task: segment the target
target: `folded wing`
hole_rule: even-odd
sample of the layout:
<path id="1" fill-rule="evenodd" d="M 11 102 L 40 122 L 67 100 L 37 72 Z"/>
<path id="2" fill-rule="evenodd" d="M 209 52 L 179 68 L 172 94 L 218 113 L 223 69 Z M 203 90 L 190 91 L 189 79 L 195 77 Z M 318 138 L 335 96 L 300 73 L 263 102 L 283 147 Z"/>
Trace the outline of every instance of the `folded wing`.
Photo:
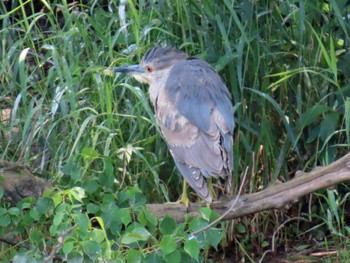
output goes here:
<path id="1" fill-rule="evenodd" d="M 204 61 L 197 59 L 192 59 L 179 62 L 172 68 L 170 76 L 178 76 L 177 79 L 169 79 L 166 83 L 165 88 L 160 90 L 155 106 L 156 110 L 157 119 L 161 128 L 163 135 L 167 142 L 172 155 L 180 172 L 194 190 L 205 200 L 210 203 L 211 199 L 206 182 L 204 177 L 224 177 L 231 174 L 233 165 L 232 146 L 232 137 L 234 126 L 233 113 L 231 99 L 230 95 L 224 83 L 215 71 Z"/>

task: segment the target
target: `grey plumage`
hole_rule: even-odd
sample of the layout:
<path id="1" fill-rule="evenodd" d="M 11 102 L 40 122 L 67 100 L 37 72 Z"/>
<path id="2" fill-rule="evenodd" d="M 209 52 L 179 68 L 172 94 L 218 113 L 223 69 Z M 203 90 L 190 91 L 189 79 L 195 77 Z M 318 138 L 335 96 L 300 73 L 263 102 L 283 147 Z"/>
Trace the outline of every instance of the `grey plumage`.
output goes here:
<path id="1" fill-rule="evenodd" d="M 210 203 L 212 201 L 205 178 L 216 177 L 225 177 L 231 174 L 233 166 L 232 138 L 234 127 L 233 110 L 230 93 L 220 77 L 207 62 L 197 58 L 189 57 L 183 52 L 170 48 L 152 47 L 144 56 L 138 68 L 133 65 L 129 72 L 139 81 L 148 83 L 150 87 L 150 98 L 154 107 L 158 123 L 179 171 L 193 189 L 198 193 L 201 198 Z M 127 67 L 121 67 L 114 70 L 118 72 L 128 72 Z"/>

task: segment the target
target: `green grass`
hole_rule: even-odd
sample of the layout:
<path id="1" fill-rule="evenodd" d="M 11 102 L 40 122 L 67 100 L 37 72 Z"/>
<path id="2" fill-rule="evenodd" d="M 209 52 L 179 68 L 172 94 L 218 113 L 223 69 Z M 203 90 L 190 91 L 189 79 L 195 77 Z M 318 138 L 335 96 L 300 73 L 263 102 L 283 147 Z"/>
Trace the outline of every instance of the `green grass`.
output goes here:
<path id="1" fill-rule="evenodd" d="M 111 245 L 119 237 L 127 233 L 128 219 L 123 219 L 124 228 L 107 223 L 107 205 L 118 199 L 118 209 L 124 209 L 122 200 L 144 203 L 174 201 L 181 193 L 181 184 L 173 162 L 159 133 L 148 98 L 147 88 L 124 76 L 112 74 L 109 69 L 120 65 L 137 63 L 148 48 L 154 45 L 171 45 L 209 61 L 227 83 L 235 105 L 234 166 L 233 181 L 236 189 L 247 166 L 249 179 L 244 192 L 255 192 L 278 180 L 290 180 L 297 169 L 309 170 L 319 165 L 326 165 L 348 152 L 350 142 L 349 29 L 345 1 L 225 1 L 126 1 L 124 8 L 116 1 L 80 2 L 73 6 L 64 1 L 41 1 L 40 6 L 45 6 L 45 12 L 40 12 L 35 1 L 7 1 L 0 3 L 0 109 L 11 109 L 10 120 L 0 122 L 0 158 L 24 163 L 53 182 L 60 191 L 56 198 L 64 203 L 65 197 L 70 197 L 65 206 L 54 204 L 49 212 L 28 213 L 22 206 L 20 216 L 8 225 L 0 225 L 1 232 L 17 231 L 30 243 L 50 246 L 56 243 L 57 235 L 46 223 L 69 212 L 75 216 L 63 215 L 68 222 L 87 221 L 86 215 L 103 219 L 80 225 L 87 230 L 79 232 L 61 254 L 73 255 L 68 246 L 72 245 L 79 255 L 89 250 L 90 246 L 104 251 L 99 258 L 136 258 L 147 255 L 164 237 L 157 232 L 158 223 L 140 218 L 140 210 L 130 210 L 134 224 L 141 224 L 155 237 L 152 242 L 115 248 Z M 311 234 L 327 236 L 327 241 L 342 245 L 349 234 L 346 211 L 348 186 L 344 185 L 333 191 L 328 190 L 313 195 L 313 202 L 306 199 L 293 206 L 295 214 L 285 211 L 267 211 L 256 217 L 254 223 L 244 219 L 235 223 L 220 246 L 223 252 L 230 250 L 233 244 L 236 254 L 250 261 L 269 246 L 272 234 L 287 217 L 300 215 L 312 219 L 313 223 L 293 223 L 277 240 L 277 245 L 283 246 L 284 242 L 297 236 L 302 240 L 312 226 L 317 225 Z M 162 259 L 170 261 L 189 256 L 180 244 Z M 214 252 L 203 244 L 199 253 L 201 260 L 212 258 Z M 32 251 L 21 247 L 21 253 L 40 258 L 44 257 L 43 249 Z M 32 223 L 41 228 L 44 234 L 38 237 L 24 219 L 31 216 Z M 4 246 L 0 254 L 11 258 L 16 250 L 10 246 Z M 84 190 L 86 197 L 81 200 L 73 195 L 76 185 Z M 65 230 L 63 221 L 56 219 L 54 226 Z M 140 189 L 145 199 L 139 197 L 139 191 L 124 192 L 134 188 Z M 189 230 L 184 224 L 175 237 Z M 38 204 L 29 202 L 31 209 L 37 208 Z M 91 233 L 95 234 L 95 243 L 91 243 Z M 84 257 L 95 260 L 94 256 L 89 254 Z M 107 233 L 104 238 L 100 231 Z"/>

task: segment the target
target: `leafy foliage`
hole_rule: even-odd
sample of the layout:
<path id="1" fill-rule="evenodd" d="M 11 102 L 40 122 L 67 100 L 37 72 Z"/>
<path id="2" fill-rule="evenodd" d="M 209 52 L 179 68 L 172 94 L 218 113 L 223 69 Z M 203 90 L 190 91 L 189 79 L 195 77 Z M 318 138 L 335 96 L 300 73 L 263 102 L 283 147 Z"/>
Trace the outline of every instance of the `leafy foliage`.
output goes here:
<path id="1" fill-rule="evenodd" d="M 145 203 L 175 200 L 181 191 L 181 183 L 165 145 L 158 132 L 145 89 L 129 79 L 112 74 L 110 69 L 119 65 L 137 63 L 151 45 L 172 45 L 210 62 L 227 83 L 235 104 L 234 187 L 239 185 L 242 172 L 248 167 L 249 181 L 243 191 L 255 192 L 278 180 L 289 180 L 299 168 L 305 170 L 330 163 L 348 151 L 350 142 L 349 30 L 347 1 L 228 1 L 48 1 L 3 1 L 0 5 L 0 158 L 27 164 L 36 172 L 52 180 L 56 188 L 38 200 L 25 199 L 13 207 L 3 201 L 0 211 L 0 235 L 11 234 L 17 242 L 1 249 L 0 258 L 5 260 L 41 262 L 57 244 L 55 255 L 62 259 L 82 261 L 115 260 L 133 262 L 198 262 L 214 258 L 210 253 L 216 249 L 229 256 L 233 245 L 238 258 L 244 257 L 249 261 L 272 245 L 272 235 L 287 217 L 305 216 L 312 222 L 287 225 L 274 240 L 277 246 L 292 242 L 297 236 L 301 243 L 310 234 L 326 248 L 333 238 L 337 245 L 348 247 L 348 185 L 318 193 L 294 206 L 288 213 L 269 211 L 225 225 L 221 224 L 202 233 L 192 239 L 188 237 L 190 233 L 206 225 L 216 217 L 209 209 L 203 208 L 201 217 L 179 225 L 172 218 L 157 219 L 145 210 Z"/>
<path id="2" fill-rule="evenodd" d="M 117 196 L 107 195 L 98 205 L 90 203 L 86 206 L 84 200 L 90 198 L 81 187 L 74 188 L 41 197 L 37 202 L 29 199 L 24 199 L 14 207 L 8 208 L 2 208 L 2 218 L 1 235 L 7 234 L 9 230 L 19 236 L 27 236 L 27 239 L 22 241 L 40 248 L 53 247 L 61 243 L 56 252 L 61 260 L 85 262 L 100 260 L 120 259 L 124 257 L 129 261 L 133 262 L 146 261 L 156 257 L 166 262 L 181 262 L 185 259 L 189 262 L 198 261 L 201 249 L 207 249 L 209 244 L 217 245 L 221 238 L 221 230 L 213 228 L 204 231 L 205 240 L 194 236 L 190 239 L 186 238 L 188 231 L 207 225 L 208 221 L 193 220 L 190 224 L 178 224 L 171 218 L 167 217 L 160 220 L 152 215 L 145 209 L 143 196 L 137 188 L 130 188 L 122 190 Z M 42 262 L 47 256 L 44 249 L 41 251 L 37 249 L 22 249 L 16 252 L 15 262 L 21 260 Z M 125 202 L 134 204 L 124 207 L 116 205 L 111 199 L 118 200 L 118 204 Z M 135 194 L 139 196 L 135 200 Z M 35 227 L 40 225 L 42 229 Z"/>

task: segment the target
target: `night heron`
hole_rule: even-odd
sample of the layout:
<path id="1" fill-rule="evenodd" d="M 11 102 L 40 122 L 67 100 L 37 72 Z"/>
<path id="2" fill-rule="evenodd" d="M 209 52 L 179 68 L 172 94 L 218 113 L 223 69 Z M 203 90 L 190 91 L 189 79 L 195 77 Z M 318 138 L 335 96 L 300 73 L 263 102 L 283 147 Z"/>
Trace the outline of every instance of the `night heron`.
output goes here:
<path id="1" fill-rule="evenodd" d="M 233 165 L 233 149 L 232 151 L 234 125 L 233 110 L 230 94 L 222 79 L 208 63 L 196 57 L 190 57 L 185 53 L 170 47 L 156 47 L 151 48 L 143 57 L 139 65 L 132 65 L 115 68 L 113 72 L 130 73 L 138 82 L 149 84 L 149 95 L 154 108 L 157 121 L 178 169 L 183 177 L 202 199 L 209 203 L 213 201 L 205 178 L 213 178 L 231 176 Z M 187 196 L 185 183 L 181 201 L 187 205 L 189 201 Z"/>

